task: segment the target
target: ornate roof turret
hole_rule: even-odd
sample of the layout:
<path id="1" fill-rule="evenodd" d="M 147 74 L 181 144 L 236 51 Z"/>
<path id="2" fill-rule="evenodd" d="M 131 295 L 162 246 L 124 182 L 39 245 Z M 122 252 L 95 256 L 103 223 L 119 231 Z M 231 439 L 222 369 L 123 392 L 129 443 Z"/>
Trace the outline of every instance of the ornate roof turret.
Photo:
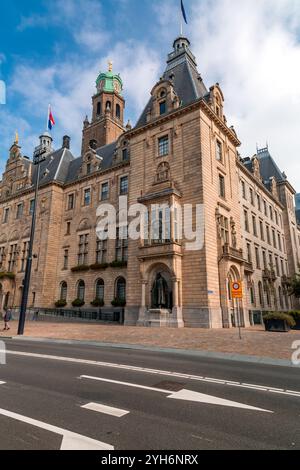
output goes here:
<path id="1" fill-rule="evenodd" d="M 109 93 L 113 93 L 115 92 L 119 94 L 120 96 L 122 93 L 123 87 L 123 83 L 121 78 L 119 74 L 114 74 L 113 71 L 113 65 L 111 61 L 110 60 L 108 71 L 104 73 L 100 73 L 96 81 L 96 84 L 98 93 L 105 92 Z"/>

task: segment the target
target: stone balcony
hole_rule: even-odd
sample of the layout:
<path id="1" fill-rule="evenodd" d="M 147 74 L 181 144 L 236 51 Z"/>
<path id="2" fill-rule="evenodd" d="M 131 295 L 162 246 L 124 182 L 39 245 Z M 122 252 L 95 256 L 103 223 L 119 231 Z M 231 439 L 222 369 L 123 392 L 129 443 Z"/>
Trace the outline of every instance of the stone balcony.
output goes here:
<path id="1" fill-rule="evenodd" d="M 154 241 L 140 246 L 140 250 L 139 259 L 155 258 L 168 257 L 178 256 L 182 256 L 182 245 L 174 241 L 168 241 L 162 242 Z"/>

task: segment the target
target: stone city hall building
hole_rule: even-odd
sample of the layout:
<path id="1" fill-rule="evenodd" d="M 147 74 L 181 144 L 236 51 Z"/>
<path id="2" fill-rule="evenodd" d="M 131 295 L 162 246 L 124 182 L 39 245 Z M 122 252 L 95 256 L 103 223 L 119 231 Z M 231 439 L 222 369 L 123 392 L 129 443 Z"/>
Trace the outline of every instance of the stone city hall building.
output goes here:
<path id="1" fill-rule="evenodd" d="M 84 120 L 81 157 L 72 156 L 69 137 L 64 137 L 62 147 L 55 151 L 52 147 L 52 138 L 47 132 L 40 137 L 40 146 L 47 149 L 46 159 L 41 165 L 41 170 L 29 307 L 54 309 L 56 305 L 70 309 L 77 307 L 90 310 L 94 307 L 112 310 L 114 306 L 125 306 L 125 324 L 216 328 L 238 326 L 238 309 L 242 326 L 252 324 L 256 314 L 269 310 L 287 310 L 296 306 L 296 300 L 288 296 L 287 287 L 288 279 L 299 271 L 300 255 L 299 227 L 296 221 L 294 198 L 296 192 L 276 164 L 267 148 L 259 150 L 252 159 L 242 159 L 237 150 L 240 144 L 236 131 L 228 125 L 224 112 L 224 97 L 219 84 L 206 89 L 187 38 L 179 37 L 175 41 L 162 77 L 153 87 L 150 98 L 135 127 L 124 126 L 124 111 L 123 84 L 119 75 L 113 73 L 111 63 L 108 72 L 98 75 L 96 92 L 92 99 L 92 117 Z M 11 148 L 0 186 L 0 291 L 2 307 L 20 306 L 29 240 L 37 169 L 29 159 L 22 155 L 17 138 Z M 97 209 L 101 203 L 111 203 L 119 211 L 119 195 L 128 196 L 128 205 L 140 203 L 149 208 L 150 237 L 146 240 L 126 240 L 122 235 L 125 227 L 117 227 L 117 239 L 99 240 L 96 235 Z M 203 205 L 205 216 L 203 249 L 196 251 L 186 250 L 186 239 L 179 240 L 176 211 L 151 210 L 152 204 Z M 243 301 L 232 300 L 230 286 L 232 281 L 242 281 L 244 293 Z M 164 221 L 169 230 L 159 230 Z M 151 237 L 154 230 L 158 238 Z"/>

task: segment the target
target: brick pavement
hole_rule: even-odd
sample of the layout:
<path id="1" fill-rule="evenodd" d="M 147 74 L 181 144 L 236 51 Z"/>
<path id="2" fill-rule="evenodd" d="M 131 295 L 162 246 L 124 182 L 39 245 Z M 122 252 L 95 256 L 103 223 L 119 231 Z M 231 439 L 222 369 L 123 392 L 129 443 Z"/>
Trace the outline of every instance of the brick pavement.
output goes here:
<path id="1" fill-rule="evenodd" d="M 239 339 L 238 330 L 234 329 L 226 330 L 180 329 L 158 329 L 127 327 L 113 325 L 50 323 L 40 322 L 42 323 L 27 322 L 25 336 L 32 337 L 56 339 L 96 341 L 107 343 L 138 345 L 191 350 L 216 352 L 268 357 L 278 359 L 290 359 L 292 352 L 292 343 L 300 340 L 300 331 L 292 331 L 288 333 L 275 333 L 265 332 L 262 327 L 242 330 L 242 340 Z M 10 331 L 6 332 L 0 331 L 0 337 L 16 336 L 17 330 L 17 322 L 12 322 Z"/>

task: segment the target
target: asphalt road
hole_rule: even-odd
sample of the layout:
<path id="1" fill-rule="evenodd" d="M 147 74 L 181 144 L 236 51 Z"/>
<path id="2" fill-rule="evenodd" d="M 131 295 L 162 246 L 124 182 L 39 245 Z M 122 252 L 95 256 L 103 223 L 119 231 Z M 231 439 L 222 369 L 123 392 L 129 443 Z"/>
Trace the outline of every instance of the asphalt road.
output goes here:
<path id="1" fill-rule="evenodd" d="M 98 347 L 82 345 L 41 343 L 6 339 L 7 365 L 0 365 L 0 449 L 13 450 L 104 449 L 129 450 L 278 449 L 300 449 L 300 368 L 281 367 L 251 364 L 173 354 Z"/>

